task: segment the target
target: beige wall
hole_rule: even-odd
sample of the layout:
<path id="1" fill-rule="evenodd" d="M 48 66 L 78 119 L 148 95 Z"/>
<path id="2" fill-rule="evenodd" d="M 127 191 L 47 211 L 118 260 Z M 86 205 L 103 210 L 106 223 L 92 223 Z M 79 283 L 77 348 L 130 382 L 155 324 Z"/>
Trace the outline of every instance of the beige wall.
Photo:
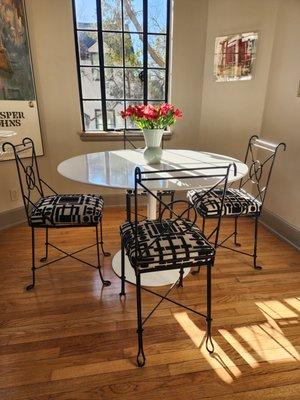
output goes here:
<path id="1" fill-rule="evenodd" d="M 278 162 L 275 168 L 272 182 L 266 203 L 266 208 L 286 221 L 293 226 L 300 228 L 300 213 L 299 209 L 300 203 L 300 97 L 296 96 L 300 78 L 300 0 L 282 0 L 279 9 L 272 58 L 272 66 L 269 77 L 262 127 L 262 131 L 265 136 L 276 141 L 284 141 L 287 145 L 287 151 L 279 156 Z"/>
<path id="2" fill-rule="evenodd" d="M 208 12 L 207 33 L 204 80 L 203 86 L 199 143 L 200 149 L 234 156 L 239 158 L 243 158 L 248 139 L 252 134 L 260 132 L 272 49 L 278 2 L 277 0 L 210 0 Z M 231 82 L 215 82 L 213 77 L 214 43 L 216 37 L 226 34 L 244 32 L 257 31 L 259 35 L 257 54 L 257 60 L 254 73 L 254 79 L 249 81 Z"/>
<path id="3" fill-rule="evenodd" d="M 121 148 L 122 143 L 108 142 L 82 142 L 76 133 L 80 131 L 81 121 L 76 68 L 71 0 L 26 0 L 29 29 L 36 82 L 37 94 L 39 102 L 43 138 L 46 156 L 39 159 L 41 166 L 41 175 L 45 176 L 56 189 L 61 192 L 81 192 L 108 193 L 105 189 L 88 187 L 68 181 L 58 175 L 56 168 L 61 161 L 76 155 L 84 153 Z M 174 23 L 173 74 L 171 85 L 172 89 L 172 102 L 183 109 L 186 118 L 179 122 L 174 131 L 174 137 L 166 146 L 171 147 L 192 148 L 198 135 L 200 116 L 200 103 L 202 86 L 207 8 L 208 0 L 175 0 Z M 18 188 L 14 166 L 12 162 L 0 163 L 1 194 L 0 199 L 0 211 L 16 208 L 21 205 L 21 201 L 12 203 L 8 190 Z"/>

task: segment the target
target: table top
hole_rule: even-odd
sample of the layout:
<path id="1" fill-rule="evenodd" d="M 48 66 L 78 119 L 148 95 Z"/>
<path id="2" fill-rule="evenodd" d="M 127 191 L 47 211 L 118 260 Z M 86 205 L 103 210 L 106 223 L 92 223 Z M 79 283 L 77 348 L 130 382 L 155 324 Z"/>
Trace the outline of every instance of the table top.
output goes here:
<path id="1" fill-rule="evenodd" d="M 237 167 L 237 176 L 233 175 L 233 168 L 229 175 L 229 182 L 240 179 L 247 174 L 248 170 L 247 165 L 240 161 L 227 156 L 211 153 L 188 150 L 177 150 L 167 149 L 163 151 L 161 163 L 156 165 L 146 165 L 143 155 L 143 149 L 129 149 L 127 150 L 121 150 L 93 153 L 77 156 L 66 160 L 59 164 L 57 169 L 60 174 L 71 180 L 91 185 L 95 185 L 113 188 L 134 189 L 134 171 L 137 166 L 143 171 L 160 171 L 150 177 L 164 177 L 169 176 L 174 179 L 151 181 L 147 183 L 147 188 L 154 190 L 168 189 L 173 190 L 188 190 L 193 188 L 208 187 L 212 187 L 220 179 L 211 177 L 196 179 L 188 178 L 194 173 L 190 171 L 185 173 L 187 178 L 177 180 L 178 172 L 168 173 L 162 171 L 183 168 L 197 168 L 217 166 L 227 166 L 231 163 L 235 163 Z M 218 169 L 214 173 L 221 173 Z"/>

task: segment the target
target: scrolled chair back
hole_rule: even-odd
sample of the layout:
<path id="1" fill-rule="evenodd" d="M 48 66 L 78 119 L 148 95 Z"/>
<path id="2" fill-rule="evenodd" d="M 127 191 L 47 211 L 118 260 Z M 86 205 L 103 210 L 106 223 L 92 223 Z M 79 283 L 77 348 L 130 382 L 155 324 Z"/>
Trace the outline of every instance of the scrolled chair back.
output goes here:
<path id="1" fill-rule="evenodd" d="M 258 135 L 252 135 L 249 140 L 245 158 L 245 162 L 248 166 L 249 170 L 248 174 L 240 180 L 239 189 L 247 193 L 250 192 L 254 199 L 258 201 L 261 205 L 260 210 L 262 206 L 265 200 L 275 160 L 280 148 L 284 151 L 286 150 L 286 144 L 282 142 L 280 143 L 273 143 L 264 139 L 260 139 Z"/>

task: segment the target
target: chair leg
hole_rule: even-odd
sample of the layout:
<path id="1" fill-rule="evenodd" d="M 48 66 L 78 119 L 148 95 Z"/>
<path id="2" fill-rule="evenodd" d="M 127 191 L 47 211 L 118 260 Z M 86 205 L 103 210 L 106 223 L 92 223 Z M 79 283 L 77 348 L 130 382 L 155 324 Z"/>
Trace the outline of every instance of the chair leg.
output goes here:
<path id="1" fill-rule="evenodd" d="M 41 262 L 45 262 L 47 260 L 48 256 L 48 227 L 46 227 L 45 230 L 45 256 L 40 259 Z"/>
<path id="2" fill-rule="evenodd" d="M 103 276 L 102 276 L 100 260 L 99 242 L 98 225 L 95 226 L 96 234 L 96 242 L 97 256 L 97 260 L 98 264 L 97 265 L 101 281 L 104 286 L 110 286 L 111 284 L 112 283 L 108 280 L 104 280 Z"/>
<path id="3" fill-rule="evenodd" d="M 237 228 L 237 224 L 238 216 L 237 216 L 233 219 L 235 219 L 235 223 L 234 238 L 234 245 L 238 247 L 242 246 L 241 245 L 241 244 L 237 242 L 237 233 L 238 235 Z"/>
<path id="4" fill-rule="evenodd" d="M 125 252 L 123 240 L 121 240 L 121 291 L 119 294 L 120 297 L 125 296 L 126 296 L 125 287 L 125 278 L 126 280 L 125 271 Z"/>
<path id="5" fill-rule="evenodd" d="M 207 313 L 206 320 L 207 326 L 206 347 L 206 348 L 209 353 L 213 353 L 214 351 L 214 345 L 212 339 L 211 324 L 212 326 L 211 307 L 211 265 L 208 265 L 207 268 Z"/>
<path id="6" fill-rule="evenodd" d="M 177 285 L 177 287 L 183 287 L 183 275 L 184 273 L 183 268 L 180 268 L 179 273 L 180 276 L 179 281 Z"/>
<path id="7" fill-rule="evenodd" d="M 159 198 L 158 205 L 158 216 L 161 217 L 162 207 L 162 202 L 161 204 L 163 194 L 160 192 L 158 192 L 157 194 L 158 200 Z"/>
<path id="8" fill-rule="evenodd" d="M 35 273 L 36 269 L 35 264 L 35 232 L 33 227 L 31 227 L 32 239 L 31 238 L 32 244 L 32 269 L 31 267 L 32 273 L 32 283 L 27 286 L 26 289 L 28 291 L 34 288 L 35 284 Z"/>
<path id="9" fill-rule="evenodd" d="M 137 326 L 138 342 L 138 346 L 137 363 L 139 367 L 143 367 L 145 364 L 146 359 L 145 356 L 143 348 L 143 335 L 142 316 L 141 295 L 141 279 L 140 274 L 138 271 L 136 274 L 136 291 L 137 313 Z"/>
<path id="10" fill-rule="evenodd" d="M 262 268 L 261 266 L 257 265 L 257 248 L 258 230 L 258 215 L 256 215 L 255 218 L 254 236 L 254 246 L 253 253 L 254 265 L 254 269 L 256 269 L 261 270 Z"/>
<path id="11" fill-rule="evenodd" d="M 102 217 L 100 219 L 100 243 L 103 255 L 106 256 L 111 256 L 111 253 L 107 252 L 106 253 L 104 249 L 103 234 Z"/>

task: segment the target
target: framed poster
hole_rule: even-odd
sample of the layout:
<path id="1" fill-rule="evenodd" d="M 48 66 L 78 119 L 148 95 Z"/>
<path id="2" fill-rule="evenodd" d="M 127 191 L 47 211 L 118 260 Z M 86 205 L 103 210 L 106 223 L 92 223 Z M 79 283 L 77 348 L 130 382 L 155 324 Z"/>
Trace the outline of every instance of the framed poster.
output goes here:
<path id="1" fill-rule="evenodd" d="M 16 143 L 20 143 L 24 137 L 31 137 L 34 141 L 37 155 L 43 155 L 43 150 L 39 117 L 34 81 L 26 15 L 25 6 L 23 0 L 0 0 L 0 143 L 6 140 Z M 0 158 L 1 161 L 13 158 L 11 153 L 0 151 Z M 11 133 L 10 137 L 1 138 L 7 136 Z"/>
<path id="2" fill-rule="evenodd" d="M 214 73 L 215 81 L 219 82 L 248 80 L 252 79 L 253 73 L 253 67 L 256 57 L 256 53 L 258 33 L 254 32 L 248 32 L 218 37 L 215 40 L 214 65 Z"/>

